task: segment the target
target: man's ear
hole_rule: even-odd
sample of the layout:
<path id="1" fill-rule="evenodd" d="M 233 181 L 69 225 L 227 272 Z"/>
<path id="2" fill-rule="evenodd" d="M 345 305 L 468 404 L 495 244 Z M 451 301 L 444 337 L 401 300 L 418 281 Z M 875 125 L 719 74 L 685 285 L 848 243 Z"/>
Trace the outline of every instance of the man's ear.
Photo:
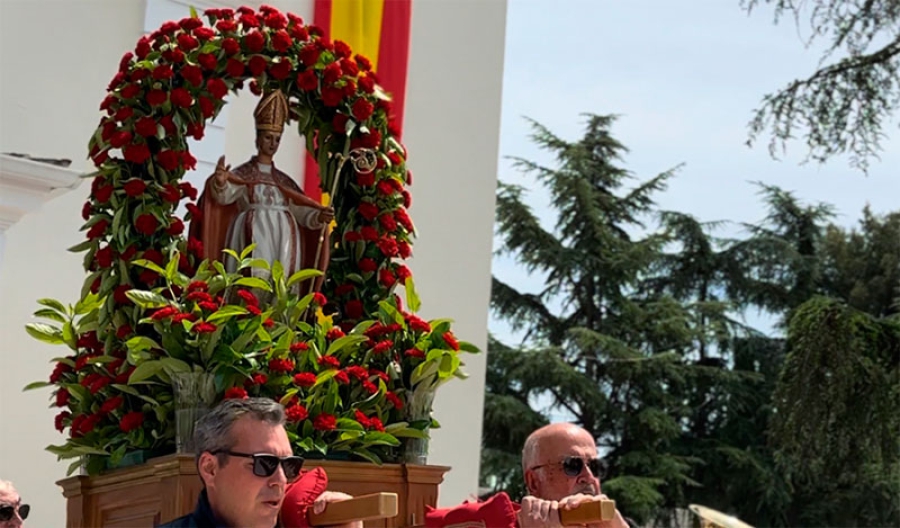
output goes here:
<path id="1" fill-rule="evenodd" d="M 207 452 L 203 452 L 198 461 L 198 472 L 200 477 L 204 484 L 208 486 L 219 470 L 218 457 Z"/>
<path id="2" fill-rule="evenodd" d="M 525 470 L 524 477 L 526 488 L 529 494 L 536 497 L 537 487 L 537 476 L 533 470 Z"/>

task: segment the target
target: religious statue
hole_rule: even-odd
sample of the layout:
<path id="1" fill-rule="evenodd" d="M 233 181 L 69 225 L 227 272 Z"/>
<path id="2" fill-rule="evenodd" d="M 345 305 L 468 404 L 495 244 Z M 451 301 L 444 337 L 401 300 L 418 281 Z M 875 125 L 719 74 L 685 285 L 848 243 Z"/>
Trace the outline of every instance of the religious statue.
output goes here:
<path id="1" fill-rule="evenodd" d="M 233 170 L 226 164 L 224 155 L 220 158 L 214 172 L 207 180 L 199 204 L 203 217 L 191 224 L 191 234 L 203 242 L 205 259 L 225 261 L 228 272 L 234 272 L 238 264 L 234 259 L 223 259 L 222 250 L 228 248 L 240 252 L 251 244 L 255 244 L 253 256 L 270 262 L 280 261 L 287 276 L 301 269 L 315 268 L 324 271 L 328 261 L 328 244 L 324 243 L 327 227 L 334 218 L 334 210 L 319 203 L 305 195 L 292 178 L 274 166 L 273 157 L 278 148 L 288 113 L 288 101 L 279 89 L 262 97 L 255 111 L 257 155 Z M 265 270 L 253 269 L 254 276 L 267 275 Z M 320 262 L 314 262 L 318 254 Z"/>

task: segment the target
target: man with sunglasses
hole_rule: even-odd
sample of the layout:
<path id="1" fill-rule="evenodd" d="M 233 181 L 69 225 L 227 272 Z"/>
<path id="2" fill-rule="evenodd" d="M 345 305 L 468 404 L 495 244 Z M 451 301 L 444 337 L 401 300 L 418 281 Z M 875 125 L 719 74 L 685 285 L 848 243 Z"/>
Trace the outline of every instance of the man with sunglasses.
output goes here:
<path id="1" fill-rule="evenodd" d="M 278 524 L 286 493 L 292 484 L 300 478 L 303 458 L 294 455 L 284 426 L 285 420 L 284 408 L 273 400 L 262 398 L 226 399 L 198 421 L 195 430 L 198 473 L 205 486 L 194 512 L 164 525 L 159 528 L 273 528 Z M 321 512 L 327 503 L 348 499 L 349 495 L 327 491 L 319 493 L 312 504 L 312 511 Z M 353 523 L 346 528 L 362 528 L 361 523 Z"/>
<path id="2" fill-rule="evenodd" d="M 23 526 L 23 521 L 27 518 L 30 511 L 29 505 L 21 503 L 21 498 L 11 482 L 0 480 L 0 528 L 19 528 Z"/>
<path id="3" fill-rule="evenodd" d="M 520 505 L 513 503 L 505 493 L 499 493 L 483 502 L 469 503 L 453 508 L 427 511 L 425 527 L 434 528 L 481 523 L 486 526 L 514 528 L 555 528 L 561 526 L 558 511 L 572 509 L 583 502 L 607 498 L 601 491 L 600 481 L 603 471 L 603 462 L 598 457 L 596 444 L 592 435 L 584 429 L 569 423 L 559 423 L 542 427 L 529 436 L 523 449 L 522 466 L 528 496 L 524 497 Z M 615 519 L 589 525 L 590 528 L 629 528 L 628 524 L 617 510 Z"/>

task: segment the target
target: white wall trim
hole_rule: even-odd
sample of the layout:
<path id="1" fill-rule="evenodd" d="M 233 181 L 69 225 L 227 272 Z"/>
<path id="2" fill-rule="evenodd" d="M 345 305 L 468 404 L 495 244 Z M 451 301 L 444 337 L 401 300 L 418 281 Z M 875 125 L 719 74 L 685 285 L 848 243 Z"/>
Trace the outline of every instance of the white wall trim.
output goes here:
<path id="1" fill-rule="evenodd" d="M 37 209 L 45 202 L 61 194 L 78 187 L 80 183 L 80 173 L 73 169 L 35 161 L 0 153 L 0 233 L 4 232 L 24 215 Z"/>

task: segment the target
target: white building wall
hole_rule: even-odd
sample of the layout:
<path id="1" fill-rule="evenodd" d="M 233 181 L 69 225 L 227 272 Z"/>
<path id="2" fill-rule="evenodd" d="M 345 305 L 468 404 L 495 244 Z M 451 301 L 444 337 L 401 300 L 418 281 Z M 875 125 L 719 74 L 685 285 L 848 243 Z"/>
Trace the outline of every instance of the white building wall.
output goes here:
<path id="1" fill-rule="evenodd" d="M 492 223 L 498 151 L 506 1 L 416 0 L 413 6 L 412 42 L 404 137 L 415 176 L 411 214 L 419 231 L 412 264 L 426 317 L 453 317 L 458 336 L 485 348 L 489 290 Z M 35 156 L 73 159 L 72 168 L 88 172 L 87 141 L 99 120 L 98 106 L 122 56 L 146 29 L 158 27 L 160 20 L 187 15 L 189 3 L 201 10 L 210 4 L 202 0 L 1 0 L 0 5 L 0 152 L 24 152 Z M 89 190 L 89 182 L 76 189 L 46 203 L 39 211 L 28 214 L 6 231 L 0 277 L 0 477 L 13 481 L 33 510 L 30 526 L 64 526 L 65 503 L 55 482 L 63 477 L 67 465 L 42 449 L 63 440 L 53 427 L 54 409 L 48 409 L 48 390 L 20 392 L 27 382 L 48 378 L 50 359 L 66 351 L 33 341 L 23 329 L 41 296 L 75 302 L 84 277 L 80 256 L 64 250 L 82 240 L 80 210 Z M 440 503 L 457 504 L 477 489 L 485 361 L 482 354 L 467 361 L 471 379 L 445 386 L 437 398 L 435 414 L 444 427 L 434 434 L 430 462 L 454 467 L 441 488 Z M 239 163 L 253 154 L 253 97 L 248 92 L 234 99 L 203 141 L 192 149 L 203 164 L 189 179 L 199 185 L 223 150 L 231 164 Z M 281 169 L 302 178 L 301 143 L 285 141 L 276 160 Z M 267 2 L 312 20 L 312 0 Z M 238 5 L 234 0 L 223 0 L 216 5 Z"/>

